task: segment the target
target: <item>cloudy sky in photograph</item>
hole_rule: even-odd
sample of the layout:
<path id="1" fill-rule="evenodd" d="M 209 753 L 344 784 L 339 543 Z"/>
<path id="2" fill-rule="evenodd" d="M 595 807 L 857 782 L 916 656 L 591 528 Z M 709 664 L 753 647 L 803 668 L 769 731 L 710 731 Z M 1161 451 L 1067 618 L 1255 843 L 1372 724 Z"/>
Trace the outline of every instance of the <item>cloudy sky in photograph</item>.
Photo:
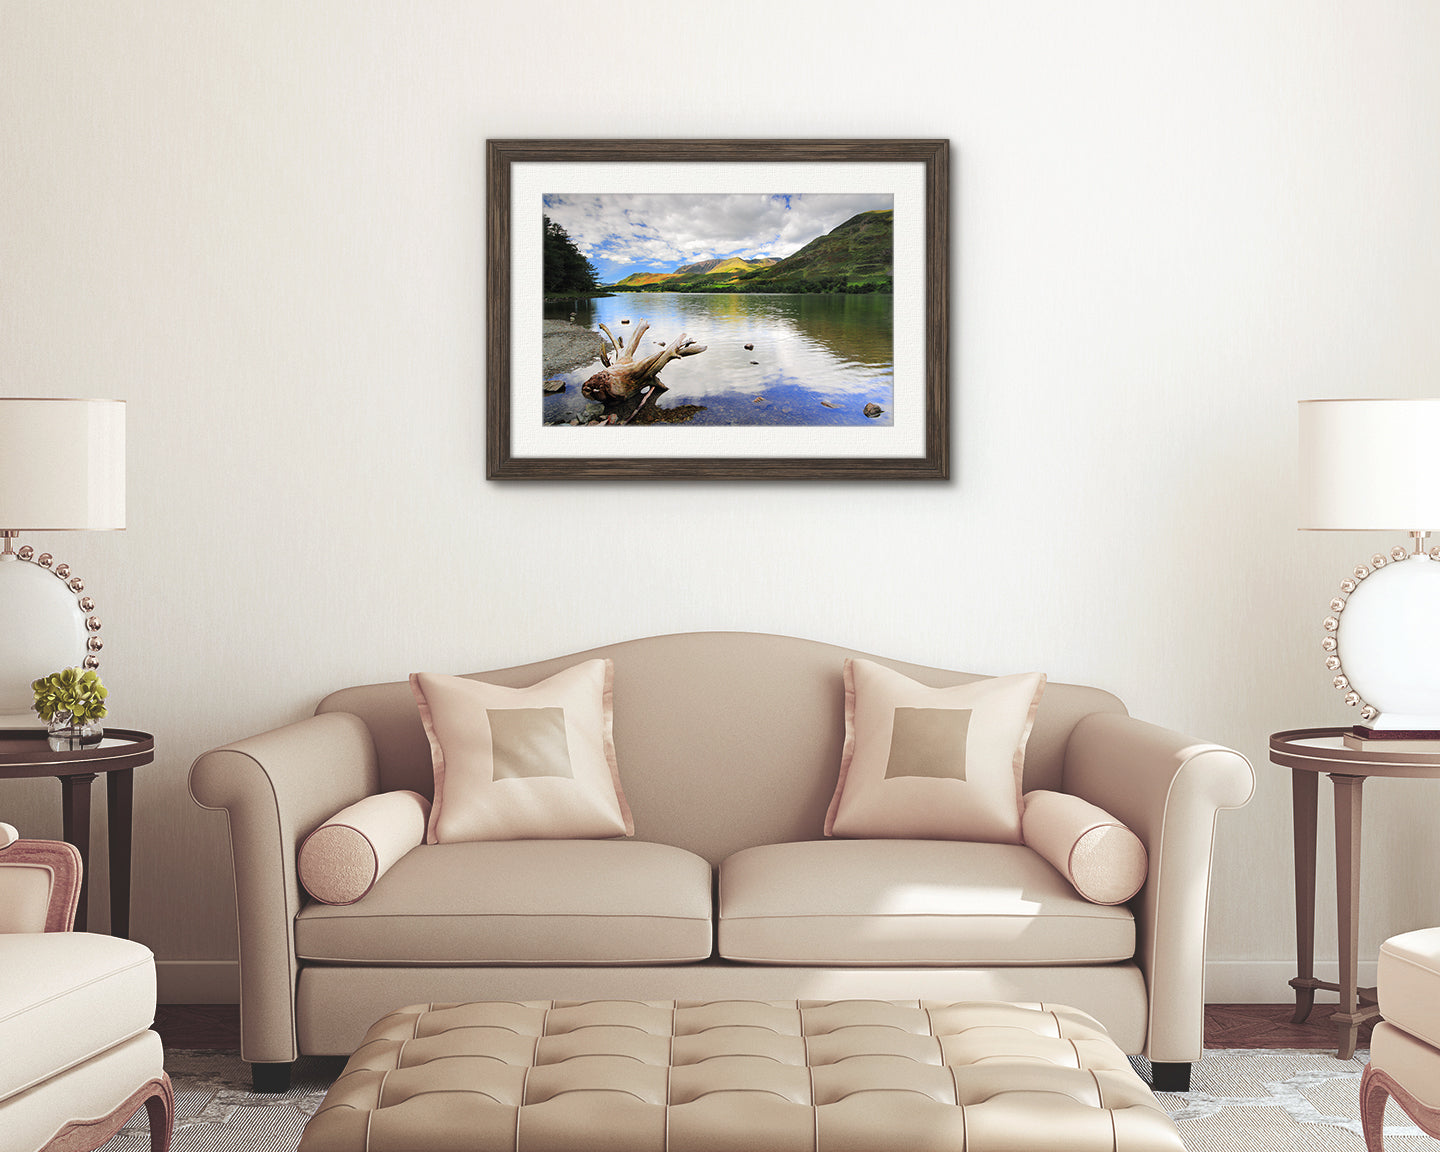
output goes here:
<path id="1" fill-rule="evenodd" d="M 602 283 L 612 283 L 634 272 L 668 272 L 683 264 L 732 256 L 784 258 L 859 212 L 893 208 L 893 197 L 888 194 L 545 194 L 544 214 L 564 228 L 581 252 L 594 264 Z"/>

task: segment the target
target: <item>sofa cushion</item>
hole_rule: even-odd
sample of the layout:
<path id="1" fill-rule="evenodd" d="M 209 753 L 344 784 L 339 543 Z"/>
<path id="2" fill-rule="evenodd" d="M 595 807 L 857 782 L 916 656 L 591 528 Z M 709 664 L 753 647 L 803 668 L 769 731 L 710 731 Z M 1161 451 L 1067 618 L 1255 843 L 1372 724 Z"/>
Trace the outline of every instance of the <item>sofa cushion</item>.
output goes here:
<path id="1" fill-rule="evenodd" d="M 298 956 L 311 961 L 364 964 L 630 964 L 691 962 L 709 957 L 712 944 L 712 873 L 707 861 L 680 848 L 644 842 L 585 840 L 537 840 L 533 841 L 483 841 L 418 846 L 396 863 L 359 902 L 343 906 L 309 903 L 297 916 L 295 937 Z"/>
<path id="2" fill-rule="evenodd" d="M 933 688 L 873 661 L 855 658 L 844 661 L 845 737 L 837 783 L 826 817 L 825 834 L 846 837 L 941 839 L 1021 844 L 1020 793 L 1025 750 L 1046 677 L 1039 673 L 992 678 L 944 688 Z"/>
<path id="3" fill-rule="evenodd" d="M 1409 1093 L 1420 1104 L 1429 1109 L 1440 1109 L 1440 1051 L 1402 1028 L 1381 1019 L 1375 1024 L 1369 1043 L 1370 1055 L 1369 1064 L 1372 1069 L 1385 1072 Z M 1400 1146 L 1400 1141 L 1393 1141 L 1392 1149 Z M 1433 1142 L 1425 1141 L 1427 1147 L 1434 1148 Z"/>
<path id="4" fill-rule="evenodd" d="M 60 932 L 0 935 L 0 1100 L 75 1066 L 151 1027 L 156 1003 L 156 975 L 153 955 L 147 947 L 132 941 L 99 934 Z"/>
<path id="5" fill-rule="evenodd" d="M 1392 936 L 1380 945 L 1377 972 L 1377 986 L 1380 1011 L 1388 1022 L 1440 1049 L 1440 928 L 1425 928 Z"/>
<path id="6" fill-rule="evenodd" d="M 0 1147 L 11 1150 L 43 1149 L 49 1152 L 86 1146 L 77 1142 L 85 1129 L 72 1130 L 69 1144 L 50 1144 L 59 1129 L 70 1120 L 95 1120 L 112 1114 L 143 1085 L 164 1075 L 165 1054 L 159 1034 L 147 1030 L 58 1075 L 43 1081 L 26 1090 L 0 1100 Z M 127 1124 L 127 1131 L 111 1144 L 135 1151 L 151 1147 L 147 1133 Z M 138 1114 L 143 1118 L 147 1110 L 141 1107 Z"/>
<path id="7" fill-rule="evenodd" d="M 634 834 L 632 817 L 620 782 L 613 741 L 613 666 L 610 660 L 591 660 L 572 666 L 534 685 L 518 688 L 462 677 L 415 673 L 409 678 L 432 753 L 434 785 L 427 840 L 432 843 L 484 840 L 599 838 Z"/>
<path id="8" fill-rule="evenodd" d="M 1135 925 L 1129 908 L 1089 904 L 1040 856 L 1025 846 L 913 840 L 833 840 L 762 846 L 743 850 L 724 861 L 720 869 L 718 951 L 724 959 L 779 964 L 916 965 L 1042 965 L 1104 963 L 1131 959 L 1135 950 Z"/>

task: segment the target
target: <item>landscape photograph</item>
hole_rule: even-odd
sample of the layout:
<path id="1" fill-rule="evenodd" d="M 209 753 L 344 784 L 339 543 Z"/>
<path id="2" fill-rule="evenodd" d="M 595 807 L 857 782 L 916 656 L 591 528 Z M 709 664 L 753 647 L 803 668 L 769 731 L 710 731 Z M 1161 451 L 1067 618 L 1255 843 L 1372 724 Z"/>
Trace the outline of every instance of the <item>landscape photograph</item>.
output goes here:
<path id="1" fill-rule="evenodd" d="M 894 419 L 893 278 L 893 196 L 886 194 L 565 194 L 543 195 L 543 423 L 556 426 L 671 425 L 892 426 Z"/>

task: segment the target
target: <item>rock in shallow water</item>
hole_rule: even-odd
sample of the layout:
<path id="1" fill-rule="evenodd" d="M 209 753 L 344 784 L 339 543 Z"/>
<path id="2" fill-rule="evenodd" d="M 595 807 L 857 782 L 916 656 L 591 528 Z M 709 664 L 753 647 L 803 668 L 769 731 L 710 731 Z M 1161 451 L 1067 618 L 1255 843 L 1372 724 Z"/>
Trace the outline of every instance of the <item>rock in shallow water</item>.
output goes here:
<path id="1" fill-rule="evenodd" d="M 882 414 L 883 410 L 878 404 L 872 403 L 868 403 L 863 407 L 863 412 L 866 417 L 872 418 L 876 418 Z"/>

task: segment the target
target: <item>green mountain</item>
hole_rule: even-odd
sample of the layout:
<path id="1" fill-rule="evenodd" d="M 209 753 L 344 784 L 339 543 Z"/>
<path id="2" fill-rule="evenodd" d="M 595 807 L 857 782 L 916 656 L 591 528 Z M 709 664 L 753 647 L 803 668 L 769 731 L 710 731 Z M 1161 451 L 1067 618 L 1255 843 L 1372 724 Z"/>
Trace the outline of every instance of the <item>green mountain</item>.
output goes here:
<path id="1" fill-rule="evenodd" d="M 698 262 L 682 266 L 676 269 L 674 276 L 679 277 L 706 275 L 716 275 L 724 273 L 742 273 L 777 264 L 777 258 L 771 257 L 751 258 L 731 257 Z"/>
<path id="2" fill-rule="evenodd" d="M 645 285 L 658 283 L 669 279 L 675 275 L 674 273 L 634 273 L 617 282 L 613 287 L 640 287 Z"/>
<path id="3" fill-rule="evenodd" d="M 841 281 L 850 288 L 871 283 L 888 292 L 893 278 L 893 210 L 876 210 L 858 214 L 772 266 L 742 277 L 750 290 L 765 291 L 764 285 L 779 285 L 794 282 Z"/>
<path id="4" fill-rule="evenodd" d="M 681 292 L 857 293 L 872 292 L 890 293 L 893 289 L 893 210 L 885 209 L 857 214 L 786 258 L 729 258 L 697 262 L 679 267 L 673 273 L 633 273 L 612 286 L 619 290 Z"/>
<path id="5" fill-rule="evenodd" d="M 634 273 L 617 282 L 614 286 L 622 288 L 638 288 L 648 285 L 665 283 L 665 290 L 672 290 L 681 285 L 689 286 L 703 283 L 707 285 L 729 282 L 739 274 L 759 270 L 777 263 L 776 259 L 771 257 L 750 259 L 735 257 L 731 257 L 697 262 L 681 266 L 669 273 Z"/>

